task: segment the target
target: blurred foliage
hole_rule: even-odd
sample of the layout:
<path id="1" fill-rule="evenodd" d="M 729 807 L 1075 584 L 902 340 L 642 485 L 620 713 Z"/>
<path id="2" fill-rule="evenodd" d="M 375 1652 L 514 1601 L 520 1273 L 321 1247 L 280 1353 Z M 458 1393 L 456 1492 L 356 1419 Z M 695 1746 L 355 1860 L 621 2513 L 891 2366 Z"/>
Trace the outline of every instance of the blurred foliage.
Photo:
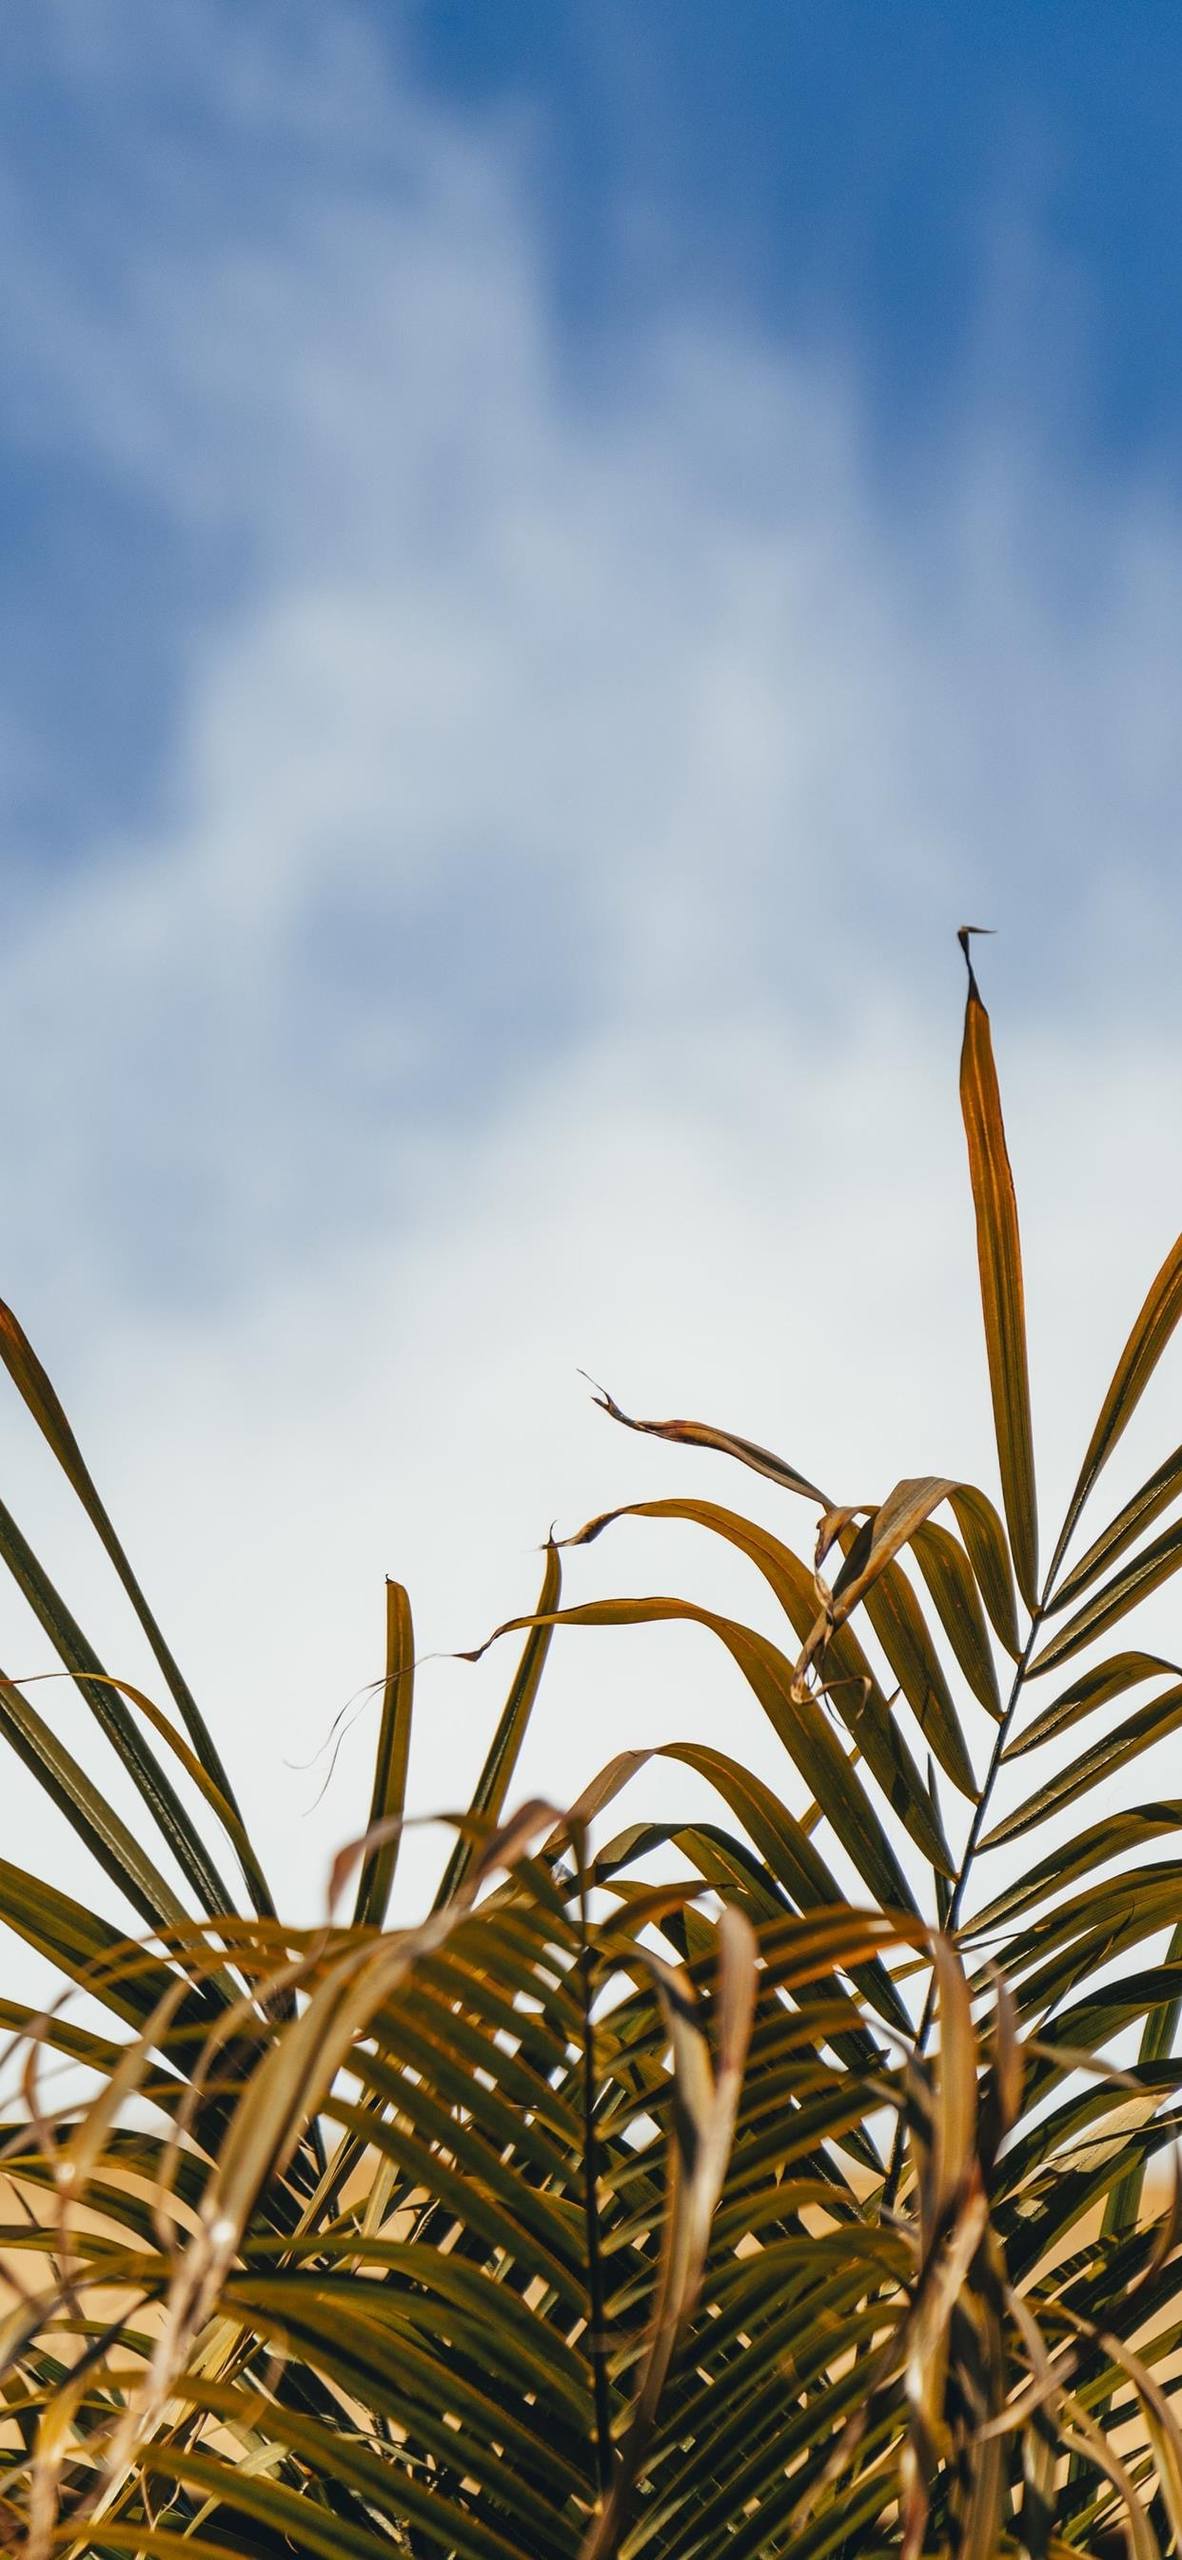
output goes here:
<path id="1" fill-rule="evenodd" d="M 0 1862 L 0 1916 L 56 1968 L 64 1996 L 47 2015 L 0 2003 L 10 2066 L 0 2170 L 0 2539 L 22 2553 L 326 2554 L 329 2560 L 719 2560 L 1152 2553 L 1182 2550 L 1182 2441 L 1169 2392 L 1182 2363 L 1182 2257 L 1170 2183 L 1182 2090 L 1174 2049 L 1182 1989 L 1182 1799 L 1135 1804 L 1121 1783 L 1144 1750 L 1182 1725 L 1182 1668 L 1139 1648 L 1125 1622 L 1182 1561 L 1182 1449 L 1085 1542 L 1084 1515 L 1182 1310 L 1182 1243 L 1166 1259 L 1122 1352 L 1045 1573 L 1040 1566 L 1019 1231 L 987 1018 L 970 964 L 961 1080 L 1002 1501 L 946 1477 L 905 1478 L 875 1507 L 844 1507 L 764 1447 L 690 1421 L 618 1423 L 727 1455 L 820 1522 L 803 1547 L 716 1503 L 677 1497 L 631 1510 L 704 1528 L 756 1568 L 781 1637 L 671 1597 L 562 1604 L 560 1548 L 549 1546 L 539 1595 L 505 1708 L 428 1917 L 388 1929 L 412 1739 L 414 1638 L 407 1595 L 393 1583 L 369 1827 L 338 1859 L 323 1927 L 282 1925 L 220 1756 L 133 1574 L 54 1391 L 17 1321 L 4 1312 L 0 1352 L 108 1553 L 155 1658 L 164 1705 L 110 1678 L 10 1515 L 0 1507 L 3 1556 L 141 1799 L 143 1820 L 124 1823 L 21 1686 L 0 1678 L 0 1726 L 143 1923 L 136 1940 L 47 1882 Z M 709 1818 L 605 1825 L 646 1753 L 615 1760 L 573 1806 L 509 1805 L 515 1769 L 556 1629 L 626 1627 L 689 1619 L 724 1646 L 784 1748 L 781 1794 L 718 1747 L 670 1745 L 713 1791 Z M 1009 1842 L 1008 1881 L 982 1896 L 982 1861 Z"/>

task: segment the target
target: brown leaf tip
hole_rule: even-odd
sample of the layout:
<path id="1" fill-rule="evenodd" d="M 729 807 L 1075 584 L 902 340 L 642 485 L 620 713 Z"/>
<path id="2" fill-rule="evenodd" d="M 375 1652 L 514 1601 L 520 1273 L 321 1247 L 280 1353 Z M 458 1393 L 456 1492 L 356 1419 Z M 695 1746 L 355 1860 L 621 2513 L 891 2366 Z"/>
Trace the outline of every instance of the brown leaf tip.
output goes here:
<path id="1" fill-rule="evenodd" d="M 979 990 L 976 979 L 969 946 L 971 936 L 992 936 L 997 929 L 982 927 L 978 925 L 967 924 L 957 928 L 957 938 L 963 954 L 968 974 L 970 996 L 979 998 Z"/>

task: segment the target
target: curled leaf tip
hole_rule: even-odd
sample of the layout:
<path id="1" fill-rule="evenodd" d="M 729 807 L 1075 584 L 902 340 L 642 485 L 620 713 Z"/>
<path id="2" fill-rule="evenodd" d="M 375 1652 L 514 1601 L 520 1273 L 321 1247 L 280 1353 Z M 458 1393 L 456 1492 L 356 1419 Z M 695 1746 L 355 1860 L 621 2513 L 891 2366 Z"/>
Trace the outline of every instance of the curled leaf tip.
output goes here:
<path id="1" fill-rule="evenodd" d="M 659 1431 L 664 1427 L 637 1420 L 622 1409 L 610 1392 L 586 1372 L 580 1369 L 579 1373 L 594 1390 L 593 1402 L 611 1419 L 630 1429 L 641 1431 Z"/>
<path id="2" fill-rule="evenodd" d="M 975 936 L 992 936 L 997 929 L 968 924 L 957 928 L 957 937 L 967 968 L 971 995 L 979 993 L 970 951 L 970 939 Z"/>

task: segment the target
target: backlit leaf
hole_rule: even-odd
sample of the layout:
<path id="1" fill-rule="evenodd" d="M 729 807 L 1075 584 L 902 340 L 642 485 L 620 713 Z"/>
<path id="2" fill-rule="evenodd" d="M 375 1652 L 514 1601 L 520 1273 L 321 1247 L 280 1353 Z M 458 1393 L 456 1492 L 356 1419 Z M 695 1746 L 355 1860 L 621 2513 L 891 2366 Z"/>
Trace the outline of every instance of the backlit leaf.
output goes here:
<path id="1" fill-rule="evenodd" d="M 976 1221 L 982 1305 L 1003 1501 L 1018 1584 L 1029 1611 L 1038 1606 L 1038 1532 L 1022 1267 L 1016 1198 L 1005 1135 L 988 1017 L 974 976 L 965 929 L 961 936 L 969 977 L 961 1067 L 961 1097 Z"/>
<path id="2" fill-rule="evenodd" d="M 1182 1314 L 1182 1236 L 1177 1238 L 1156 1276 L 1127 1341 L 1096 1424 L 1068 1510 L 1064 1534 L 1065 1543 L 1100 1472 L 1123 1433 Z"/>

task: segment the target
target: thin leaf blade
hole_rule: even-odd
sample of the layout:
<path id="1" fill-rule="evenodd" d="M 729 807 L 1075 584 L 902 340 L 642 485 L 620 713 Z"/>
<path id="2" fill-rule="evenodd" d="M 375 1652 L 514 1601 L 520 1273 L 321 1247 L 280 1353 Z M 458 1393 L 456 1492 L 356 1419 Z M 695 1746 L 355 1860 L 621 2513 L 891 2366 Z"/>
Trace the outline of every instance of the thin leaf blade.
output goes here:
<path id="1" fill-rule="evenodd" d="M 373 1787 L 367 1831 L 387 1826 L 386 1835 L 365 1857 L 359 1878 L 354 1911 L 354 1926 L 382 1927 L 396 1870 L 401 1837 L 400 1818 L 404 1812 L 413 1714 L 414 1667 L 414 1631 L 409 1597 L 402 1584 L 386 1579 L 386 1652 L 381 1723 L 375 1760 Z"/>
<path id="2" fill-rule="evenodd" d="M 976 1223 L 981 1296 L 1003 1502 L 1018 1585 L 1029 1611 L 1038 1607 L 1038 1552 L 1037 1509 L 1022 1266 L 1016 1196 L 1006 1140 L 988 1016 L 982 1001 L 969 954 L 967 927 L 961 936 L 969 978 L 961 1062 L 960 1088 Z"/>

